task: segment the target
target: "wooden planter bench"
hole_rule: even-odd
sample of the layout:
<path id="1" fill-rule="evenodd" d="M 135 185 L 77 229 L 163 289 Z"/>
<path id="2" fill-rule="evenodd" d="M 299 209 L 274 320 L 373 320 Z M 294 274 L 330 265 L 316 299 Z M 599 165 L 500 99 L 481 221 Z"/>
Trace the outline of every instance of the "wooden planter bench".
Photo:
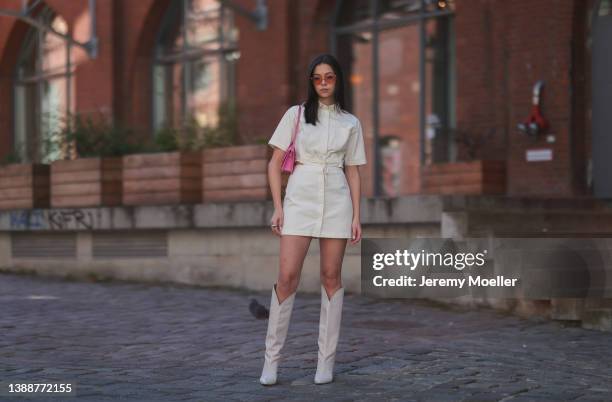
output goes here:
<path id="1" fill-rule="evenodd" d="M 121 204 L 122 198 L 122 157 L 93 157 L 91 158 L 82 158 L 71 160 L 62 160 L 54 161 L 51 165 L 51 207 L 58 207 L 116 206 Z"/>
<path id="2" fill-rule="evenodd" d="M 203 151 L 203 163 L 202 167 L 203 181 L 203 202 L 254 200 L 263 200 L 272 199 L 268 181 L 267 166 L 273 151 L 271 147 L 263 145 L 248 145 L 207 149 Z M 289 175 L 283 173 L 281 191 L 283 195 Z"/>
<path id="3" fill-rule="evenodd" d="M 50 191 L 49 189 L 50 181 L 49 177 L 50 173 L 49 165 L 45 164 L 31 163 L 21 163 L 19 164 L 12 164 L 0 167 L 0 209 L 21 209 L 48 208 L 50 204 Z"/>
<path id="4" fill-rule="evenodd" d="M 424 166 L 422 172 L 422 193 L 443 194 L 505 194 L 506 188 L 506 165 L 505 161 L 493 160 L 474 160 L 476 161 L 462 162 L 441 163 Z"/>
<path id="5" fill-rule="evenodd" d="M 176 151 L 159 153 L 127 155 L 123 157 L 123 205 L 152 205 L 190 203 L 200 203 L 202 198 L 202 157 L 201 152 L 191 152 Z"/>

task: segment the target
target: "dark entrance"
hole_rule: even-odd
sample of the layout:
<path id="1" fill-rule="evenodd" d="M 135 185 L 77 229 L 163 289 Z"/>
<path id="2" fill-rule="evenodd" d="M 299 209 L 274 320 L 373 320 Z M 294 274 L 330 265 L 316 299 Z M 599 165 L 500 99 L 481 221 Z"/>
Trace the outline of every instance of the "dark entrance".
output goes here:
<path id="1" fill-rule="evenodd" d="M 593 186 L 595 198 L 612 198 L 612 73 L 612 23 L 612 0 L 599 0 L 595 6 L 593 23 L 592 42 L 592 129 Z"/>

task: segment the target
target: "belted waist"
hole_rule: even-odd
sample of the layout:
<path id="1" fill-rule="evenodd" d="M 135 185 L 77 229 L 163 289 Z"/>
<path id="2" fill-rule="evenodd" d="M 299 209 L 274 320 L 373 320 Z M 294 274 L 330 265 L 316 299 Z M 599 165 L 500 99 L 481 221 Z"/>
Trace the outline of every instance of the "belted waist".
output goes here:
<path id="1" fill-rule="evenodd" d="M 342 168 L 344 167 L 342 163 L 327 163 L 323 162 L 307 161 L 296 161 L 296 164 L 308 165 L 313 166 L 317 166 L 323 168 Z"/>

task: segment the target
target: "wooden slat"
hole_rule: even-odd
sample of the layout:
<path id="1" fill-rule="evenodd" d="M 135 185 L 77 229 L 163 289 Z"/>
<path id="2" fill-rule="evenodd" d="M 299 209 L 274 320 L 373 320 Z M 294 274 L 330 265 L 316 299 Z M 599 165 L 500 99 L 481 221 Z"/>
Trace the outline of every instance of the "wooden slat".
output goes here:
<path id="1" fill-rule="evenodd" d="M 152 192 L 130 193 L 123 193 L 123 204 L 128 205 L 161 205 L 166 204 L 189 203 L 197 203 L 201 201 L 201 192 L 193 192 L 189 193 L 183 192 L 173 191 L 167 192 Z"/>
<path id="2" fill-rule="evenodd" d="M 51 176 L 51 184 L 54 186 L 60 184 L 83 183 L 95 182 L 99 182 L 102 178 L 102 174 L 101 170 L 86 170 L 82 171 L 52 171 Z"/>
<path id="3" fill-rule="evenodd" d="M 255 174 L 246 174 L 225 176 L 207 177 L 203 178 L 203 183 L 204 189 L 209 190 L 244 188 L 263 187 L 267 185 L 267 174 L 261 173 L 257 173 Z"/>
<path id="4" fill-rule="evenodd" d="M 34 204 L 32 198 L 10 199 L 4 199 L 0 198 L 0 209 L 32 209 Z"/>
<path id="5" fill-rule="evenodd" d="M 43 175 L 29 176 L 26 175 L 22 176 L 16 176 L 0 178 L 0 189 L 7 189 L 25 187 L 49 187 L 50 177 L 47 175 L 41 176 Z"/>
<path id="6" fill-rule="evenodd" d="M 62 184 L 52 185 L 51 189 L 51 193 L 52 199 L 56 196 L 77 195 L 100 194 L 101 190 L 101 186 L 99 182 L 93 182 L 89 183 Z"/>
<path id="7" fill-rule="evenodd" d="M 7 189 L 23 187 L 29 187 L 33 185 L 34 181 L 34 177 L 31 175 L 24 175 L 22 176 L 12 176 L 0 177 L 0 189 Z"/>
<path id="8" fill-rule="evenodd" d="M 447 194 L 476 194 L 481 193 L 482 189 L 481 185 L 477 183 L 473 184 L 462 184 L 449 185 L 437 187 L 429 187 L 424 189 L 424 193 Z"/>
<path id="9" fill-rule="evenodd" d="M 123 180 L 130 180 L 154 179 L 179 177 L 179 175 L 185 178 L 201 178 L 201 168 L 196 166 L 182 166 L 176 165 L 174 166 L 153 166 L 145 168 L 128 168 L 123 170 Z"/>
<path id="10" fill-rule="evenodd" d="M 97 158 L 82 158 L 71 160 L 62 160 L 54 161 L 51 165 L 51 174 L 65 173 L 70 172 L 95 171 L 120 171 L 123 163 L 122 157 L 99 157 Z"/>
<path id="11" fill-rule="evenodd" d="M 267 170 L 268 160 L 264 159 L 254 159 L 250 160 L 241 160 L 224 162 L 206 163 L 203 164 L 203 177 L 225 176 L 233 174 L 241 174 L 247 172 L 263 172 L 267 174 Z"/>
<path id="12" fill-rule="evenodd" d="M 505 184 L 506 178 L 505 165 L 505 161 L 473 161 L 469 162 L 446 163 L 426 166 L 423 168 L 422 183 L 422 189 L 424 193 L 450 194 L 500 194 L 505 192 Z"/>
<path id="13" fill-rule="evenodd" d="M 154 154 L 132 155 L 124 157 L 123 186 L 123 203 L 127 205 L 148 205 L 163 204 L 200 202 L 202 195 L 201 168 L 202 152 L 174 152 Z"/>
<path id="14" fill-rule="evenodd" d="M 249 189 L 237 189 L 215 190 L 205 190 L 203 193 L 203 201 L 206 202 L 229 201 L 256 200 L 264 200 L 270 197 L 269 188 L 251 188 Z"/>
<path id="15" fill-rule="evenodd" d="M 49 186 L 49 165 L 41 164 L 12 164 L 0 167 L 0 188 L 10 188 L 28 186 Z"/>
<path id="16" fill-rule="evenodd" d="M 133 193 L 157 191 L 179 191 L 181 188 L 201 191 L 201 181 L 194 179 L 187 179 L 172 178 L 168 179 L 148 180 L 127 180 L 123 182 L 123 189 L 124 193 Z"/>
<path id="17" fill-rule="evenodd" d="M 98 158 L 83 158 L 72 160 L 64 160 L 56 161 L 51 164 L 51 206 L 56 207 L 77 207 L 111 205 L 120 205 L 122 186 L 121 182 L 122 176 L 122 157 L 100 157 Z"/>
<path id="18" fill-rule="evenodd" d="M 52 197 L 52 207 L 56 208 L 59 207 L 75 207 L 96 206 L 101 205 L 102 198 L 100 194 L 88 194 L 90 195 L 56 196 Z"/>
<path id="19" fill-rule="evenodd" d="M 115 206 L 121 204 L 122 198 L 121 194 L 90 194 L 92 195 L 57 196 L 52 199 L 52 207 L 85 207 L 105 205 L 106 206 Z"/>
<path id="20" fill-rule="evenodd" d="M 423 172 L 427 174 L 444 174 L 479 171 L 485 170 L 494 171 L 505 171 L 505 161 L 486 161 L 455 162 L 451 163 L 443 163 L 428 165 L 423 167 Z"/>
<path id="21" fill-rule="evenodd" d="M 101 158 L 78 158 L 80 159 L 68 160 L 58 160 L 51 163 L 51 174 L 61 172 L 90 171 L 99 170 L 101 166 Z"/>
<path id="22" fill-rule="evenodd" d="M 494 183 L 503 182 L 505 179 L 505 175 L 500 174 L 496 175 L 488 174 L 483 178 L 482 172 L 476 172 L 474 173 L 461 173 L 454 175 L 427 175 L 423 176 L 423 180 L 424 186 L 430 186 L 434 187 L 448 185 L 458 185 L 474 183 Z"/>
<path id="23" fill-rule="evenodd" d="M 123 157 L 123 167 L 126 168 L 153 167 L 179 165 L 184 166 L 201 165 L 202 157 L 201 152 L 170 152 L 168 153 L 162 153 L 140 154 L 127 155 Z"/>
<path id="24" fill-rule="evenodd" d="M 32 175 L 33 168 L 32 164 L 11 164 L 0 167 L 0 177 L 10 177 L 17 176 Z"/>
<path id="25" fill-rule="evenodd" d="M 207 149 L 203 151 L 203 159 L 204 163 L 219 162 L 256 159 L 269 159 L 272 154 L 272 150 L 269 146 L 260 144 L 256 144 L 252 145 L 248 145 Z"/>
<path id="26" fill-rule="evenodd" d="M 0 200 L 19 199 L 28 198 L 32 198 L 33 194 L 33 188 L 29 186 L 27 187 L 23 187 L 7 189 L 0 189 Z"/>
<path id="27" fill-rule="evenodd" d="M 452 184 L 437 186 L 426 186 L 422 188 L 423 193 L 432 194 L 503 194 L 505 191 L 505 184 L 501 182 L 499 183 L 474 183 Z"/>

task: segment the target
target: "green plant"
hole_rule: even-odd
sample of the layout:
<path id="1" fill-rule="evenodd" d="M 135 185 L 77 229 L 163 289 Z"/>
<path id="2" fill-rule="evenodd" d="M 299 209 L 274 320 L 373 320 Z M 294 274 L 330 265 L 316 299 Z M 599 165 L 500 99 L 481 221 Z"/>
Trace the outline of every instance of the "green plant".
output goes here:
<path id="1" fill-rule="evenodd" d="M 179 127 L 175 127 L 170 125 L 165 125 L 156 132 L 152 146 L 149 147 L 151 151 L 156 152 L 187 151 L 198 150 L 201 146 L 198 139 L 200 135 L 201 130 L 194 118 L 191 117 Z"/>
<path id="2" fill-rule="evenodd" d="M 12 151 L 7 154 L 1 159 L 0 160 L 0 166 L 4 166 L 9 164 L 20 163 L 22 162 L 22 159 L 20 155 L 14 151 Z"/>
<path id="3" fill-rule="evenodd" d="M 184 122 L 178 126 L 164 125 L 156 132 L 152 147 L 148 147 L 154 151 L 166 152 L 179 150 L 184 151 L 196 151 L 206 148 L 236 145 L 237 141 L 237 127 L 236 108 L 234 102 L 224 102 L 219 105 L 218 112 L 219 120 L 216 126 L 207 125 L 203 126 L 199 124 L 196 118 L 192 115 L 186 118 Z"/>
<path id="4" fill-rule="evenodd" d="M 204 141 L 205 139 L 205 146 L 210 147 L 235 145 L 237 141 L 237 112 L 235 102 L 224 102 L 220 104 L 218 111 L 219 119 L 218 127 L 210 128 L 205 132 Z"/>
<path id="5" fill-rule="evenodd" d="M 260 144 L 264 145 L 268 143 L 269 139 L 264 137 L 260 137 L 252 140 L 252 143 L 255 144 Z"/>
<path id="6" fill-rule="evenodd" d="M 133 130 L 120 124 L 113 123 L 107 118 L 103 116 L 94 119 L 91 115 L 82 116 L 76 115 L 68 118 L 62 128 L 57 132 L 54 140 L 63 147 L 68 148 L 73 147 L 78 157 L 108 157 L 119 156 L 139 152 L 145 148 L 144 144 L 138 143 Z M 70 150 L 66 150 L 68 154 Z"/>
<path id="7" fill-rule="evenodd" d="M 0 166 L 3 166 L 11 164 L 22 163 L 26 163 L 26 158 L 23 157 L 25 148 L 23 143 L 17 141 L 14 146 L 12 150 L 3 156 L 0 160 Z"/>

